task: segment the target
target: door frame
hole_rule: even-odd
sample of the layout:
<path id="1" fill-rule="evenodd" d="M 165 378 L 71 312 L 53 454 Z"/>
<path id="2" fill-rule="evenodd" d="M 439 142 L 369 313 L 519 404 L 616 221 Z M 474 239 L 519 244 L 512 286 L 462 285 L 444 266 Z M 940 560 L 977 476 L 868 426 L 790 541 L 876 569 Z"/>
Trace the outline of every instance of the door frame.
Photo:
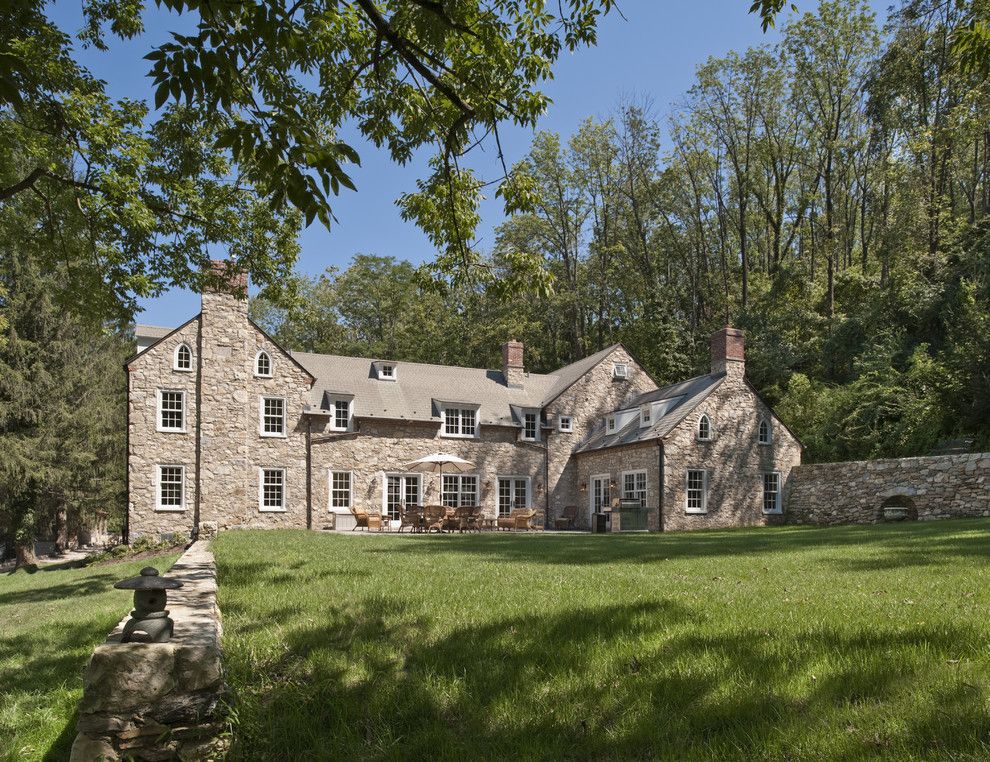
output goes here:
<path id="1" fill-rule="evenodd" d="M 611 479 L 611 474 L 594 474 L 589 476 L 588 485 L 589 500 L 588 509 L 588 517 L 589 527 L 593 529 L 593 525 L 595 509 L 595 482 L 603 482 L 605 487 L 602 493 L 603 499 L 606 490 L 608 494 L 609 501 L 611 501 L 611 489 L 610 485 Z"/>
<path id="2" fill-rule="evenodd" d="M 381 512 L 383 522 L 389 522 L 391 527 L 397 527 L 400 523 L 400 519 L 390 519 L 388 513 L 388 490 L 389 478 L 400 478 L 400 505 L 405 503 L 406 487 L 406 480 L 410 478 L 417 478 L 417 504 L 422 505 L 423 492 L 424 488 L 423 473 L 393 471 L 383 472 Z"/>

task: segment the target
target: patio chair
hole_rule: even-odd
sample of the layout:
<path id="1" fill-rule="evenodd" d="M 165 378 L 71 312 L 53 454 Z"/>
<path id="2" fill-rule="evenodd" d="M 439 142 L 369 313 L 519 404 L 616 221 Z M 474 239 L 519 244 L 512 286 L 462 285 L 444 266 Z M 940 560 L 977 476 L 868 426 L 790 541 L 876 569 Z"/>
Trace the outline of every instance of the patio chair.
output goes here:
<path id="1" fill-rule="evenodd" d="M 351 531 L 361 527 L 367 530 L 373 529 L 380 532 L 382 528 L 382 516 L 378 513 L 372 513 L 365 510 L 351 507 L 351 512 L 354 516 L 356 521 L 355 525 Z"/>
<path id="2" fill-rule="evenodd" d="M 569 505 L 564 507 L 560 515 L 555 520 L 554 525 L 556 530 L 572 529 L 575 527 L 577 516 L 577 505 Z"/>
<path id="3" fill-rule="evenodd" d="M 475 516 L 476 512 L 480 513 L 480 507 L 474 506 L 460 506 L 454 510 L 452 514 L 448 514 L 444 521 L 444 528 L 450 531 L 456 530 L 462 532 L 472 529 L 476 525 Z"/>
<path id="4" fill-rule="evenodd" d="M 398 531 L 401 533 L 405 527 L 412 527 L 413 531 L 419 531 L 423 526 L 423 511 L 421 507 L 417 505 L 407 505 L 400 515 L 400 525 Z"/>
<path id="5" fill-rule="evenodd" d="M 427 532 L 433 531 L 442 532 L 444 528 L 444 523 L 449 509 L 445 506 L 440 506 L 435 505 L 424 507 L 424 525 Z"/>
<path id="6" fill-rule="evenodd" d="M 509 514 L 498 517 L 497 527 L 512 530 L 522 530 L 524 531 L 538 528 L 532 524 L 532 520 L 536 515 L 537 511 L 533 509 L 516 508 L 511 510 Z"/>

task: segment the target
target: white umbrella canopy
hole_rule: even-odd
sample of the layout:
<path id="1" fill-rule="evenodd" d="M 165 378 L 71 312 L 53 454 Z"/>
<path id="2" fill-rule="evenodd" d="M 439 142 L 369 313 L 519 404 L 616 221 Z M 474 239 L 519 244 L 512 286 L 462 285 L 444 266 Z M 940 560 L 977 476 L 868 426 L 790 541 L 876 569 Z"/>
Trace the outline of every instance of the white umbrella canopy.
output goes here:
<path id="1" fill-rule="evenodd" d="M 406 464 L 404 468 L 409 471 L 414 472 L 434 473 L 453 472 L 466 472 L 476 469 L 474 463 L 450 454 L 437 453 L 423 457 Z"/>

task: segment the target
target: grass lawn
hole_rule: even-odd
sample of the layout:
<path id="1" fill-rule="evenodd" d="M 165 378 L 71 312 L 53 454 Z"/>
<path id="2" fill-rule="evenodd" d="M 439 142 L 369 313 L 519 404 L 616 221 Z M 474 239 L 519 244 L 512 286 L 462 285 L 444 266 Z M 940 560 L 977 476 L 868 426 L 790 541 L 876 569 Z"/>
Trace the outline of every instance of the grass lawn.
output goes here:
<path id="1" fill-rule="evenodd" d="M 563 758 L 854 759 L 868 757 L 984 760 L 990 757 L 990 618 L 990 520 L 968 520 L 833 529 L 785 528 L 626 536 L 557 535 L 337 536 L 295 531 L 231 531 L 216 539 L 226 664 L 237 698 L 234 757 L 257 759 L 444 758 L 448 759 Z"/>
<path id="2" fill-rule="evenodd" d="M 66 760 L 75 735 L 76 709 L 82 694 L 82 674 L 92 650 L 131 607 L 133 593 L 111 589 L 114 582 L 137 573 L 143 566 L 152 565 L 162 570 L 169 568 L 178 556 L 168 556 L 87 568 L 74 568 L 67 564 L 42 567 L 31 573 L 23 570 L 0 574 L 0 760 Z"/>

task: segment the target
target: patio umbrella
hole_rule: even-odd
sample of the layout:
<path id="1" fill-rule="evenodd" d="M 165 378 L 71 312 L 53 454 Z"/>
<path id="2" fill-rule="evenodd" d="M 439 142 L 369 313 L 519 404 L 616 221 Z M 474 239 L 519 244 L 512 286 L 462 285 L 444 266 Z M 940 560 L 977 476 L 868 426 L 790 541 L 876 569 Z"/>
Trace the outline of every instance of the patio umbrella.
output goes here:
<path id="1" fill-rule="evenodd" d="M 475 464 L 471 462 L 450 454 L 438 453 L 423 457 L 406 464 L 404 468 L 412 472 L 435 473 L 440 474 L 441 494 L 442 496 L 442 477 L 445 467 L 450 472 L 461 473 L 475 470 Z"/>

